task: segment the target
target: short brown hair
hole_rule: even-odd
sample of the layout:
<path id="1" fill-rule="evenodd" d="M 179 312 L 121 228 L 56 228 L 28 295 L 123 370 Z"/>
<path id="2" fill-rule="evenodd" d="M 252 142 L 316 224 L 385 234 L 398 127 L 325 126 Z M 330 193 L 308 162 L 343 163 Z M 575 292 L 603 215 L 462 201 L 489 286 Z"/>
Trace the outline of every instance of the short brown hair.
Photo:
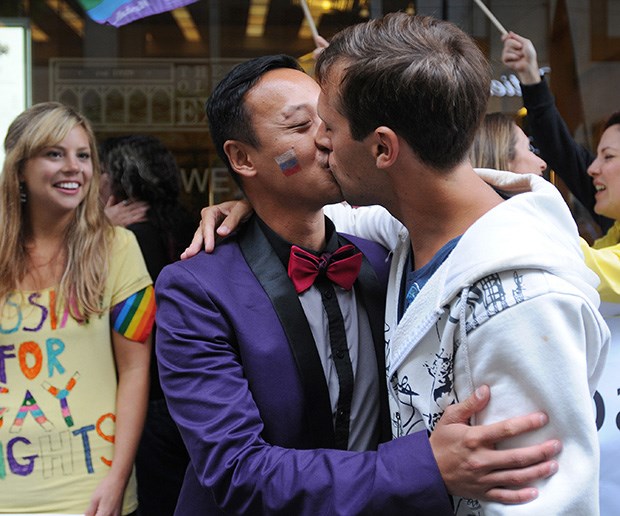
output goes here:
<path id="1" fill-rule="evenodd" d="M 386 125 L 403 137 L 424 163 L 438 170 L 449 169 L 465 159 L 480 121 L 486 110 L 490 91 L 490 68 L 488 62 L 472 38 L 452 23 L 425 16 L 413 16 L 400 12 L 347 28 L 338 33 L 318 58 L 315 69 L 319 84 L 324 85 L 329 78 L 331 65 L 338 63 L 344 65 L 340 90 L 339 109 L 348 120 L 353 138 L 361 140 L 380 125 Z"/>

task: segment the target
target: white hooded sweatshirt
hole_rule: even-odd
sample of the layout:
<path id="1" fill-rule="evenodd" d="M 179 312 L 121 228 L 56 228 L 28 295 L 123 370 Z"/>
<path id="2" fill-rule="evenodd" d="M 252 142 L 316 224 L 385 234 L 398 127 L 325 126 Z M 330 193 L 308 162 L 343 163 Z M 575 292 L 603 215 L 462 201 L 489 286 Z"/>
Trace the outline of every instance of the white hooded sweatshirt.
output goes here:
<path id="1" fill-rule="evenodd" d="M 445 262 L 437 269 L 398 322 L 398 299 L 410 244 L 406 229 L 374 207 L 367 218 L 356 212 L 344 217 L 326 209 L 338 229 L 376 240 L 380 232 L 387 236 L 380 242 L 394 250 L 386 308 L 386 361 L 394 437 L 433 428 L 448 405 L 467 398 L 482 383 L 491 387 L 491 401 L 485 410 L 475 416 L 471 424 L 487 424 L 539 410 L 545 411 L 551 420 L 543 429 L 502 443 L 505 448 L 537 444 L 547 439 L 559 439 L 562 443 L 558 473 L 537 483 L 539 498 L 525 505 L 507 505 L 454 498 L 455 514 L 597 515 L 598 507 L 599 450 L 592 397 L 602 370 L 609 342 L 609 331 L 598 311 L 597 276 L 585 266 L 579 246 L 577 228 L 566 205 L 556 188 L 539 177 L 484 169 L 476 171 L 489 184 L 511 197 L 485 214 L 465 232 Z"/>

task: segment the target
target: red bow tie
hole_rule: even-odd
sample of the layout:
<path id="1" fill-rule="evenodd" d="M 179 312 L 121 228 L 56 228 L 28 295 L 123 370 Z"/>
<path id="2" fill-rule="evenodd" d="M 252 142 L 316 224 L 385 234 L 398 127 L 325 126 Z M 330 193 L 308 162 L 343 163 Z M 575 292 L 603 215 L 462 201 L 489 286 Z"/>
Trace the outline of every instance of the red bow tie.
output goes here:
<path id="1" fill-rule="evenodd" d="M 360 271 L 362 260 L 361 252 L 355 252 L 355 247 L 349 244 L 341 247 L 332 253 L 323 253 L 319 258 L 295 245 L 291 247 L 288 269 L 288 274 L 292 281 L 298 294 L 308 289 L 314 282 L 317 276 L 322 273 L 334 283 L 346 290 L 351 289 Z"/>

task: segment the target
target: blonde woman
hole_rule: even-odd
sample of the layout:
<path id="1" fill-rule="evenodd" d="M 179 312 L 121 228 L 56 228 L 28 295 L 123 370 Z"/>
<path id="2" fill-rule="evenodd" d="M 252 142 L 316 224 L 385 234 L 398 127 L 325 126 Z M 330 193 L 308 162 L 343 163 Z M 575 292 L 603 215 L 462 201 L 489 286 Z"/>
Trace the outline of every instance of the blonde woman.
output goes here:
<path id="1" fill-rule="evenodd" d="M 511 171 L 517 173 L 531 173 L 541 176 L 547 167 L 546 162 L 534 153 L 528 137 L 516 123 L 512 117 L 502 113 L 488 113 L 483 120 L 470 151 L 470 159 L 474 167 Z"/>
<path id="2" fill-rule="evenodd" d="M 0 237 L 0 478 L 0 513 L 50 514 L 128 515 L 137 509 L 133 463 L 147 407 L 151 325 L 154 317 L 153 286 L 134 236 L 124 228 L 113 228 L 105 217 L 99 198 L 100 169 L 92 127 L 82 115 L 61 104 L 49 102 L 35 105 L 18 116 L 10 126 L 5 141 L 6 157 L 0 181 L 0 217 L 3 227 Z"/>

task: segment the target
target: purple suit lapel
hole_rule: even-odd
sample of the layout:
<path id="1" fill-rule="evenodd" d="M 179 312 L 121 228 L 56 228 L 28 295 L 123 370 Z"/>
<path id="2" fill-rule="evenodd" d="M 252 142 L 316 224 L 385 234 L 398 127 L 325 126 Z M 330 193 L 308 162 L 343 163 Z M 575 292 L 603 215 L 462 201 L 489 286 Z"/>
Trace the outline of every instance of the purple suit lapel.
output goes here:
<path id="1" fill-rule="evenodd" d="M 280 261 L 254 219 L 246 224 L 239 236 L 239 244 L 242 253 L 250 268 L 270 299 L 284 330 L 297 366 L 303 388 L 305 413 L 309 439 L 306 448 L 333 448 L 335 443 L 329 395 L 324 373 L 312 334 L 297 295 L 289 278 Z"/>

